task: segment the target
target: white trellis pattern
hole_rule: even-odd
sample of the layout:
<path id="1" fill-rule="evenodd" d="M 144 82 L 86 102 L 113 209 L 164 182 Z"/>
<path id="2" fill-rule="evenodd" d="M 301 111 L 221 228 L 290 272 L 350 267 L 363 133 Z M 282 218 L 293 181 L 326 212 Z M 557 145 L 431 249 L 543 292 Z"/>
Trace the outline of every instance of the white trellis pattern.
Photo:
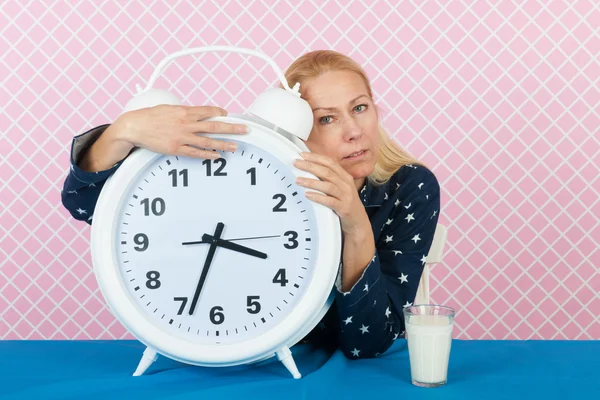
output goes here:
<path id="1" fill-rule="evenodd" d="M 348 54 L 367 69 L 385 126 L 395 139 L 431 166 L 442 186 L 442 208 L 439 221 L 450 228 L 444 260 L 432 269 L 432 301 L 457 307 L 456 337 L 466 339 L 600 339 L 600 122 L 600 4 L 596 1 L 334 1 L 255 1 L 162 1 L 97 2 L 85 1 L 5 1 L 0 6 L 0 305 L 0 339 L 100 339 L 131 338 L 106 308 L 91 268 L 88 224 L 72 220 L 60 202 L 60 190 L 68 169 L 69 146 L 73 135 L 115 119 L 137 84 L 144 84 L 162 57 L 183 48 L 219 44 L 259 49 L 276 60 L 282 70 L 305 51 L 329 48 Z M 176 91 L 187 104 L 217 104 L 232 113 L 243 111 L 257 94 L 276 83 L 275 74 L 261 59 L 215 52 L 182 59 L 170 66 L 155 86 Z"/>

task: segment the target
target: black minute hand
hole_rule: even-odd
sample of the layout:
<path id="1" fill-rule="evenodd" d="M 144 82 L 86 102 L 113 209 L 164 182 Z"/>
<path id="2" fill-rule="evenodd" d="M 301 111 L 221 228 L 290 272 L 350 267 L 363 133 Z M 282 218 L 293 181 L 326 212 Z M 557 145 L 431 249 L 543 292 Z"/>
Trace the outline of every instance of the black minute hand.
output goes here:
<path id="1" fill-rule="evenodd" d="M 208 252 L 198 284 L 196 288 L 192 302 L 190 308 L 189 315 L 193 315 L 203 286 L 205 281 L 213 258 L 216 250 L 217 245 L 216 242 L 212 242 L 209 248 Z M 218 239 L 223 231 L 224 227 L 224 223 L 218 222 L 215 232 L 215 238 Z"/>

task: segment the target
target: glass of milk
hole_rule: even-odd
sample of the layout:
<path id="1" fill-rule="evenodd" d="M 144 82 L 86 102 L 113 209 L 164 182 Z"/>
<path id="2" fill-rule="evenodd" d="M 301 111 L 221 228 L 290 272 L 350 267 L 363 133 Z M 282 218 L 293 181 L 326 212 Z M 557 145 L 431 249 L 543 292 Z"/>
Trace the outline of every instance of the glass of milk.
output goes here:
<path id="1" fill-rule="evenodd" d="M 438 305 L 414 305 L 403 309 L 405 321 L 406 337 L 408 345 L 412 382 L 415 386 L 426 387 L 437 387 L 446 384 L 448 366 L 452 340 L 452 330 L 456 311 L 450 307 Z"/>

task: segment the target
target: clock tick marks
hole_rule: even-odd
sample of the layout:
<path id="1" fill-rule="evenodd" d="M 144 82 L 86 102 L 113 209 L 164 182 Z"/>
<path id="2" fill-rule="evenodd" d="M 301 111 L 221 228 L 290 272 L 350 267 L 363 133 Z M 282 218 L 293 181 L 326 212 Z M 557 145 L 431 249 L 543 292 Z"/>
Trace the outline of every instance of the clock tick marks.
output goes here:
<path id="1" fill-rule="evenodd" d="M 137 291 L 141 288 L 138 286 L 133 289 L 136 291 Z"/>
<path id="2" fill-rule="evenodd" d="M 171 165 L 171 161 L 170 160 L 166 160 L 167 165 Z"/>
<path id="3" fill-rule="evenodd" d="M 134 194 L 133 197 L 135 199 L 139 198 L 138 197 L 138 196 Z"/>
<path id="4" fill-rule="evenodd" d="M 259 164 L 262 163 L 263 159 L 261 157 L 258 162 Z"/>
<path id="5" fill-rule="evenodd" d="M 260 319 L 262 320 L 261 321 L 264 323 L 266 323 L 266 321 L 264 317 Z"/>

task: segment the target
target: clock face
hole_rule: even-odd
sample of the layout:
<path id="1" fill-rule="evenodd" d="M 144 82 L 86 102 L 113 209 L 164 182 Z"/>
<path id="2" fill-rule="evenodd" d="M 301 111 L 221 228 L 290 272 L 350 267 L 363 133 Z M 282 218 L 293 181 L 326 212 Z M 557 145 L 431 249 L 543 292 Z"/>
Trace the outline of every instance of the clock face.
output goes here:
<path id="1" fill-rule="evenodd" d="M 237 343 L 257 337 L 277 325 L 300 301 L 311 280 L 318 251 L 317 225 L 312 203 L 304 197 L 304 189 L 295 183 L 296 176 L 292 169 L 271 154 L 246 142 L 237 141 L 238 149 L 234 152 L 220 152 L 221 158 L 215 160 L 170 156 L 160 156 L 138 175 L 137 180 L 131 184 L 119 210 L 115 232 L 118 265 L 122 280 L 138 309 L 156 326 L 172 335 L 194 342 L 206 344 L 222 344 Z"/>

